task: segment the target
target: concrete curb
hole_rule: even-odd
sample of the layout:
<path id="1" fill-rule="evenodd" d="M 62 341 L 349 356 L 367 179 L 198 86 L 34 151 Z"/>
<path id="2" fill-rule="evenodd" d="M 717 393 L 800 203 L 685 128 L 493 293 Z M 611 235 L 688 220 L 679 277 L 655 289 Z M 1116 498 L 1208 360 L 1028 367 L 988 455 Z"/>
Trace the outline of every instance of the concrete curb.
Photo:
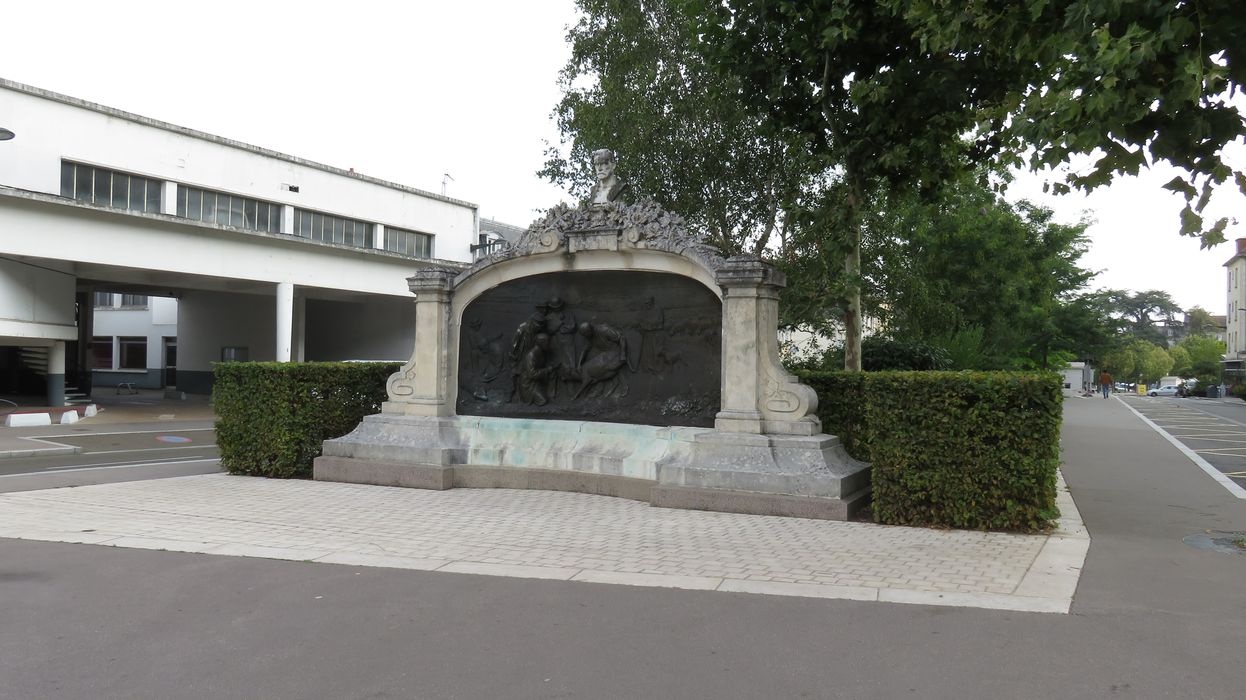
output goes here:
<path id="1" fill-rule="evenodd" d="M 0 460 L 15 458 L 23 458 L 78 454 L 82 452 L 82 447 L 60 444 L 34 436 L 26 436 L 8 437 L 0 436 Z M 26 447 L 27 442 L 46 446 L 42 447 L 31 446 Z"/>
<path id="2" fill-rule="evenodd" d="M 71 407 L 55 410 L 10 413 L 5 416 L 4 427 L 38 427 L 56 424 L 71 424 L 79 422 L 78 407 Z M 89 418 L 97 415 L 98 411 L 96 404 L 88 404 L 82 408 L 82 418 Z M 52 421 L 55 414 L 56 420 Z"/>

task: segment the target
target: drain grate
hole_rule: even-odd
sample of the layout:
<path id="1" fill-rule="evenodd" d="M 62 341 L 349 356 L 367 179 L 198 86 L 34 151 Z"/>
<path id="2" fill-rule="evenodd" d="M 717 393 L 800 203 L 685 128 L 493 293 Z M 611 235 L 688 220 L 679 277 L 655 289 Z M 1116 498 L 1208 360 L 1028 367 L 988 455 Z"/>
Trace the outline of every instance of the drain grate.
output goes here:
<path id="1" fill-rule="evenodd" d="M 1183 538 L 1183 543 L 1198 549 L 1233 554 L 1246 554 L 1246 532 L 1216 531 L 1207 530 L 1203 533 L 1195 534 Z"/>

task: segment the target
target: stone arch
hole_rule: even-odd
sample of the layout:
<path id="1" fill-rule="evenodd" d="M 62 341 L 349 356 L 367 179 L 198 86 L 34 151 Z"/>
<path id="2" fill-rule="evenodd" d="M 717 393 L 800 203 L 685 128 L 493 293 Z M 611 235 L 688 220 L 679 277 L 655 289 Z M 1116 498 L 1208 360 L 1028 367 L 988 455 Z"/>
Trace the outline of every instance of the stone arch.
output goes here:
<path id="1" fill-rule="evenodd" d="M 823 518 L 847 518 L 865 499 L 869 489 L 868 466 L 848 457 L 837 437 L 821 434 L 815 393 L 782 368 L 776 334 L 779 290 L 786 284 L 782 273 L 754 256 L 726 257 L 688 232 L 681 219 L 652 203 L 609 203 L 575 206 L 559 205 L 533 224 L 514 247 L 483 259 L 465 271 L 437 268 L 420 269 L 407 281 L 416 298 L 415 346 L 410 360 L 387 382 L 389 401 L 349 435 L 326 442 L 315 469 L 315 478 L 431 488 L 484 487 L 565 489 L 640 498 L 656 505 Z M 458 413 L 459 363 L 464 320 L 473 322 L 473 304 L 507 285 L 541 276 L 604 273 L 670 275 L 718 303 L 720 404 L 710 424 L 617 424 L 582 415 L 514 416 Z M 608 323 L 591 322 L 586 336 L 614 370 L 624 345 Z M 549 331 L 532 331 L 547 337 L 529 348 L 525 390 L 557 368 L 531 349 L 547 352 Z M 551 300 L 528 312 L 535 328 L 565 328 L 565 318 L 555 315 L 553 327 L 547 310 L 563 308 Z M 524 289 L 501 293 L 503 303 L 519 303 Z M 496 311 L 496 318 L 510 319 L 510 311 Z M 588 376 L 581 373 L 580 386 L 589 386 Z"/>

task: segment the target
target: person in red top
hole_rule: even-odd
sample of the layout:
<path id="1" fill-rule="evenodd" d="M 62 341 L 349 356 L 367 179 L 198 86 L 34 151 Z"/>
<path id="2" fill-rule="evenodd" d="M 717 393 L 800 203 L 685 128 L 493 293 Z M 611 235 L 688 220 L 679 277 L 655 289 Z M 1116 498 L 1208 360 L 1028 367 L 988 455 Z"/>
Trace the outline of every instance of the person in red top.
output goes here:
<path id="1" fill-rule="evenodd" d="M 1111 391 L 1113 379 L 1112 375 L 1106 370 L 1104 370 L 1099 377 L 1100 388 L 1105 399 L 1109 398 L 1109 395 Z"/>

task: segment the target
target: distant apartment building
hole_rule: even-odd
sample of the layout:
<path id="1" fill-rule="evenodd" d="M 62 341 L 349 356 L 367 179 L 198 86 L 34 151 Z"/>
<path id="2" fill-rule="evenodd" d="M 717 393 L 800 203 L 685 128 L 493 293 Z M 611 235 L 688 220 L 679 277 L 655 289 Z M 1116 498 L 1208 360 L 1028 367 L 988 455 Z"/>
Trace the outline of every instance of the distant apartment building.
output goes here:
<path id="1" fill-rule="evenodd" d="M 1225 263 L 1227 290 L 1224 340 L 1227 348 L 1224 359 L 1224 367 L 1227 383 L 1240 383 L 1246 380 L 1246 278 L 1246 238 L 1238 238 L 1236 242 L 1235 254 Z"/>
<path id="2" fill-rule="evenodd" d="M 54 401 L 61 383 L 113 386 L 124 381 L 142 387 L 173 387 L 192 392 L 210 391 L 212 363 L 229 359 L 292 361 L 406 359 L 414 341 L 413 302 L 405 280 L 423 265 L 469 265 L 480 242 L 477 205 L 0 79 L 0 134 L 13 134 L 0 147 L 0 394 L 29 392 L 33 383 L 43 382 Z"/>

